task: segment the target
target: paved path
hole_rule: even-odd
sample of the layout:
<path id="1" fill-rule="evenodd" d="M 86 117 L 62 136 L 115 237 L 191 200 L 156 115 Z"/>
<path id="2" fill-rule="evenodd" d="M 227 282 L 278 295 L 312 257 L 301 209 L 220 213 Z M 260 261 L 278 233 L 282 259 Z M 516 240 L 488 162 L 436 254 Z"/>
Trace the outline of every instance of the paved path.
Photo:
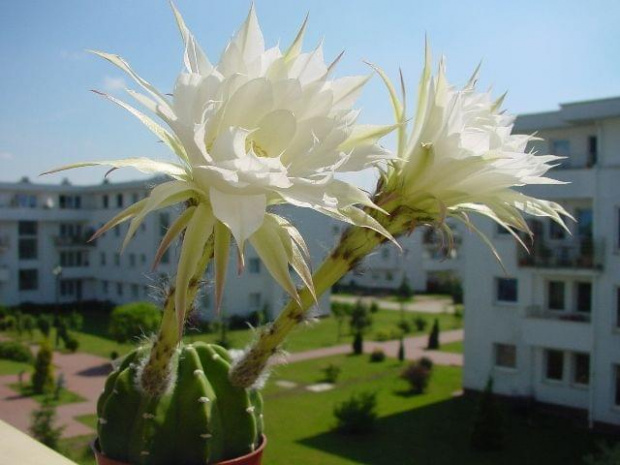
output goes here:
<path id="1" fill-rule="evenodd" d="M 109 360 L 84 353 L 66 354 L 55 352 L 53 360 L 56 376 L 61 373 L 65 375 L 66 388 L 80 395 L 86 401 L 62 405 L 57 408 L 57 425 L 64 426 L 63 437 L 71 437 L 95 433 L 91 428 L 74 419 L 78 416 L 95 413 L 96 401 L 103 387 L 110 365 Z M 32 411 L 39 407 L 39 403 L 27 397 L 22 396 L 6 385 L 18 382 L 18 375 L 0 376 L 0 417 L 7 422 L 24 432 L 28 433 Z M 29 382 L 29 374 L 24 377 L 24 382 Z"/>
<path id="2" fill-rule="evenodd" d="M 403 308 L 407 312 L 416 312 L 433 314 L 454 313 L 454 306 L 451 298 L 445 297 L 432 297 L 420 295 L 415 297 L 413 302 L 405 303 Z M 401 303 L 386 299 L 367 296 L 363 297 L 338 295 L 331 295 L 331 301 L 345 303 L 354 304 L 361 299 L 363 303 L 370 305 L 373 301 L 377 303 L 381 309 L 392 310 L 396 310 L 400 311 L 401 307 Z"/>
<path id="3" fill-rule="evenodd" d="M 57 410 L 57 424 L 65 426 L 63 437 L 72 437 L 95 433 L 91 428 L 77 421 L 75 417 L 95 413 L 97 399 L 103 388 L 110 365 L 109 360 L 96 356 L 83 353 L 67 354 L 55 352 L 53 362 L 56 367 L 56 375 L 64 373 L 67 388 L 83 397 L 86 401 L 59 406 Z M 30 398 L 23 397 L 6 385 L 18 382 L 18 375 L 0 376 L 0 418 L 27 434 L 32 412 L 40 405 Z M 418 359 L 423 356 L 431 358 L 436 364 L 462 366 L 464 357 L 460 354 L 456 354 L 424 350 L 427 343 L 427 335 L 405 338 L 405 353 L 408 360 Z M 295 362 L 343 354 L 351 353 L 351 344 L 347 344 L 291 354 L 286 362 Z M 381 348 L 389 357 L 397 357 L 399 341 L 376 342 L 367 340 L 364 344 L 364 351 L 370 353 L 376 348 Z M 441 344 L 463 340 L 463 330 L 440 332 Z"/>
<path id="4" fill-rule="evenodd" d="M 429 357 L 436 364 L 440 365 L 463 366 L 463 355 L 432 350 L 425 350 L 428 340 L 428 336 L 424 335 L 423 336 L 409 337 L 404 339 L 405 347 L 405 358 L 408 360 L 416 360 L 423 356 Z M 336 355 L 339 355 L 351 353 L 351 345 L 348 344 L 289 354 L 286 361 L 291 363 Z M 381 349 L 390 357 L 397 357 L 399 345 L 398 340 L 384 342 L 364 341 L 364 353 L 370 353 L 377 348 Z M 463 340 L 464 334 L 464 330 L 459 330 L 445 331 L 440 333 L 440 343 L 446 343 L 455 342 Z"/>

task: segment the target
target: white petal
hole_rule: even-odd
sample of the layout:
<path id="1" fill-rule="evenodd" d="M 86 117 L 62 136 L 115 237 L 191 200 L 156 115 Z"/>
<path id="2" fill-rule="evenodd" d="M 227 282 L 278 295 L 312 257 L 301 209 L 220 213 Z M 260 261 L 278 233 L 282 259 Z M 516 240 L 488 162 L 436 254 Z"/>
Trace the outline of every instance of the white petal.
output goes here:
<path id="1" fill-rule="evenodd" d="M 222 192 L 212 187 L 209 192 L 214 215 L 229 228 L 237 244 L 240 251 L 242 251 L 245 241 L 262 226 L 266 208 L 266 197 L 264 194 L 254 195 L 235 195 Z"/>

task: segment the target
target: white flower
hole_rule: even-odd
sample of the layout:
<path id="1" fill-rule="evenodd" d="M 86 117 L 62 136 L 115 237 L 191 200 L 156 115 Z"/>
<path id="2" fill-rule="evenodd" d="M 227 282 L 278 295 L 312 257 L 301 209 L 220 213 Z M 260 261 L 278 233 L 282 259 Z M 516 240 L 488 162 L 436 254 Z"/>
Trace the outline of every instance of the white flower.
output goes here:
<path id="1" fill-rule="evenodd" d="M 522 213 L 549 217 L 565 227 L 561 215 L 570 216 L 559 204 L 529 196 L 515 189 L 532 184 L 562 184 L 544 175 L 560 157 L 525 152 L 527 144 L 533 136 L 512 134 L 514 117 L 501 110 L 503 96 L 494 101 L 489 92 L 481 93 L 475 90 L 478 69 L 463 89 L 458 90 L 447 82 L 443 58 L 436 76 L 432 76 L 430 52 L 427 46 L 426 61 L 418 91 L 418 103 L 411 134 L 407 134 L 405 95 L 403 84 L 403 103 L 399 99 L 394 88 L 384 73 L 378 70 L 389 90 L 397 120 L 401 125 L 398 130 L 398 157 L 393 160 L 380 185 L 374 201 L 391 213 L 407 211 L 413 223 L 430 223 L 451 234 L 443 220 L 448 216 L 458 218 L 477 231 L 467 217 L 467 212 L 477 212 L 487 216 L 506 228 L 521 242 L 515 230 L 531 233 Z"/>
<path id="2" fill-rule="evenodd" d="M 377 140 L 394 128 L 355 125 L 358 112 L 351 108 L 369 75 L 331 79 L 330 74 L 340 56 L 329 66 L 324 63 L 321 46 L 308 53 L 301 52 L 306 20 L 290 47 L 284 53 L 277 46 L 266 50 L 253 6 L 243 25 L 224 51 L 217 66 L 210 62 L 173 6 L 185 48 L 184 57 L 185 70 L 179 75 L 171 99 L 136 74 L 124 60 L 116 55 L 94 52 L 122 69 L 143 89 L 144 93 L 128 90 L 130 95 L 169 126 L 169 131 L 138 110 L 111 96 L 104 96 L 137 117 L 177 155 L 178 163 L 157 162 L 146 158 L 80 163 L 52 171 L 97 165 L 108 165 L 114 168 L 133 167 L 143 172 L 164 174 L 174 179 L 155 187 L 148 198 L 131 206 L 103 227 L 100 233 L 131 218 L 124 247 L 148 213 L 182 201 L 190 205 L 173 225 L 162 241 L 156 258 L 161 256 L 176 236 L 185 231 L 176 281 L 176 308 L 180 322 L 187 303 L 184 290 L 195 271 L 201 251 L 212 235 L 215 242 L 216 303 L 219 308 L 232 235 L 237 245 L 242 268 L 244 244 L 249 240 L 275 279 L 297 300 L 298 295 L 288 270 L 289 263 L 311 290 L 312 280 L 307 261 L 307 249 L 297 230 L 283 218 L 268 212 L 268 206 L 284 203 L 310 208 L 352 224 L 369 227 L 389 237 L 387 232 L 360 207 L 376 208 L 363 191 L 334 177 L 336 172 L 360 170 L 387 157 L 388 152 L 377 145 Z"/>

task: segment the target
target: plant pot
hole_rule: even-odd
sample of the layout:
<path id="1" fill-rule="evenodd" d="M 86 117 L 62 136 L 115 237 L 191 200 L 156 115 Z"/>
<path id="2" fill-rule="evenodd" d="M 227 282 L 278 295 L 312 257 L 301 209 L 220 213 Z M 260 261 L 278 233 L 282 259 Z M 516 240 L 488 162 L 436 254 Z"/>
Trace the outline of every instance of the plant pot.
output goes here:
<path id="1" fill-rule="evenodd" d="M 266 436 L 262 435 L 259 447 L 254 451 L 244 456 L 220 462 L 213 465 L 261 465 L 263 452 L 267 442 Z M 100 452 L 97 439 L 95 439 L 91 444 L 91 448 L 95 455 L 97 465 L 132 465 L 127 463 L 118 461 L 105 456 Z"/>

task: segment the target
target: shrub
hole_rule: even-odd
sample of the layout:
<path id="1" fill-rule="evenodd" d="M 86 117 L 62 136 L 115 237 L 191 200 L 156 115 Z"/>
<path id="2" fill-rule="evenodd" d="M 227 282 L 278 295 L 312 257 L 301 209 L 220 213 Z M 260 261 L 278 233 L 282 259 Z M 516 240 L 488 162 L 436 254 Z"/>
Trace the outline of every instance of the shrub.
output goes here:
<path id="1" fill-rule="evenodd" d="M 390 340 L 392 337 L 392 332 L 384 329 L 383 329 L 376 331 L 374 336 L 374 340 L 380 342 L 384 342 Z"/>
<path id="2" fill-rule="evenodd" d="M 473 427 L 470 442 L 471 447 L 476 450 L 483 451 L 501 450 L 503 447 L 503 420 L 501 412 L 493 393 L 493 381 L 490 377 L 481 396 L 475 414 Z"/>
<path id="3" fill-rule="evenodd" d="M 618 465 L 620 462 L 620 443 L 616 443 L 612 445 L 602 443 L 597 446 L 599 450 L 597 454 L 590 454 L 584 457 L 584 465 Z"/>
<path id="4" fill-rule="evenodd" d="M 68 336 L 64 341 L 66 349 L 70 351 L 71 353 L 75 353 L 78 350 L 79 346 L 79 342 L 77 338 L 73 335 L 68 335 Z"/>
<path id="5" fill-rule="evenodd" d="M 439 334 L 440 332 L 438 319 L 435 319 L 433 326 L 429 335 L 427 347 L 428 350 L 438 350 L 440 346 L 439 341 Z"/>
<path id="6" fill-rule="evenodd" d="M 32 421 L 29 429 L 31 433 L 36 440 L 53 449 L 58 449 L 58 442 L 65 427 L 56 427 L 54 424 L 56 420 L 56 408 L 50 400 L 46 400 L 39 409 L 32 412 Z"/>
<path id="7" fill-rule="evenodd" d="M 161 318 L 161 314 L 158 308 L 153 304 L 146 302 L 136 302 L 116 307 L 112 312 L 110 326 L 109 330 L 110 334 L 117 342 L 122 343 L 132 340 L 144 334 L 148 334 L 157 330 Z"/>
<path id="8" fill-rule="evenodd" d="M 110 355 L 110 359 L 113 361 L 119 358 L 119 353 L 116 351 L 111 351 Z"/>
<path id="9" fill-rule="evenodd" d="M 6 331 L 14 331 L 16 328 L 17 322 L 15 316 L 11 315 L 6 315 L 2 320 L 0 324 L 0 329 Z"/>
<path id="10" fill-rule="evenodd" d="M 431 371 L 420 363 L 419 361 L 410 363 L 401 373 L 400 377 L 409 383 L 411 391 L 415 394 L 422 394 L 426 389 L 430 379 Z"/>
<path id="11" fill-rule="evenodd" d="M 21 319 L 23 330 L 27 333 L 30 338 L 32 338 L 34 334 L 33 334 L 36 327 L 37 326 L 35 318 L 31 315 L 22 315 Z"/>
<path id="12" fill-rule="evenodd" d="M 341 367 L 335 364 L 331 363 L 325 367 L 321 369 L 324 375 L 324 381 L 334 384 L 337 380 L 341 372 Z"/>
<path id="13" fill-rule="evenodd" d="M 377 302 L 373 300 L 370 306 L 370 308 L 369 310 L 371 314 L 377 314 L 380 309 Z"/>
<path id="14" fill-rule="evenodd" d="M 408 321 L 404 320 L 402 320 L 398 322 L 397 325 L 399 329 L 403 334 L 407 334 L 411 332 L 411 325 Z"/>
<path id="15" fill-rule="evenodd" d="M 37 327 L 44 337 L 48 338 L 50 334 L 53 321 L 53 316 L 46 314 L 42 314 L 37 317 L 37 322 L 36 320 Z"/>
<path id="16" fill-rule="evenodd" d="M 372 351 L 372 352 L 370 356 L 370 362 L 377 363 L 382 362 L 385 360 L 386 356 L 383 350 L 378 348 L 377 348 Z"/>
<path id="17" fill-rule="evenodd" d="M 416 317 L 413 321 L 417 331 L 421 332 L 425 331 L 426 327 L 427 327 L 428 323 L 426 319 L 421 317 Z"/>
<path id="18" fill-rule="evenodd" d="M 35 360 L 35 370 L 31 378 L 33 391 L 36 394 L 51 393 L 54 389 L 55 383 L 52 363 L 53 353 L 48 341 L 44 340 L 41 344 Z"/>
<path id="19" fill-rule="evenodd" d="M 419 359 L 418 363 L 430 371 L 433 369 L 434 363 L 429 357 L 423 357 Z"/>
<path id="20" fill-rule="evenodd" d="M 75 331 L 79 331 L 81 330 L 83 326 L 84 318 L 82 314 L 78 312 L 74 311 L 67 317 L 67 326 L 71 329 Z"/>
<path id="21" fill-rule="evenodd" d="M 336 429 L 342 433 L 353 434 L 360 434 L 372 431 L 377 417 L 376 408 L 377 404 L 376 393 L 367 392 L 363 392 L 358 394 L 354 394 L 348 399 L 336 405 L 334 409 L 334 414 L 337 420 Z"/>
<path id="22" fill-rule="evenodd" d="M 2 341 L 0 344 L 0 359 L 12 360 L 13 361 L 28 363 L 32 363 L 34 359 L 30 348 L 18 342 L 14 341 Z"/>

